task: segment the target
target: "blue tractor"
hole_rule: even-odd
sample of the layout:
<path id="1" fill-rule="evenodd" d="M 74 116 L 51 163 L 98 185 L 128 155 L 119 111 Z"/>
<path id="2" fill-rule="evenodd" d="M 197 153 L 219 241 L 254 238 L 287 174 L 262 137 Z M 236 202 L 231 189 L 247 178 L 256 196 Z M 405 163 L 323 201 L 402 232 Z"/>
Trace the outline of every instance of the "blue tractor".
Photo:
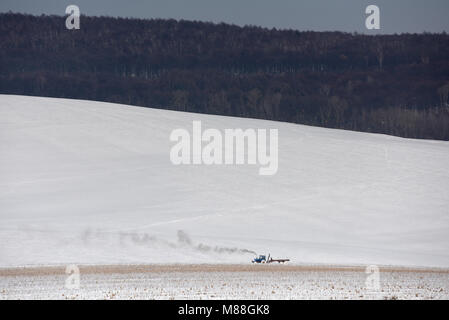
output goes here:
<path id="1" fill-rule="evenodd" d="M 269 261 L 270 257 L 270 255 L 268 255 L 268 259 L 267 259 L 266 255 L 259 255 L 259 256 L 254 258 L 252 261 L 252 263 L 267 263 L 267 261 Z"/>

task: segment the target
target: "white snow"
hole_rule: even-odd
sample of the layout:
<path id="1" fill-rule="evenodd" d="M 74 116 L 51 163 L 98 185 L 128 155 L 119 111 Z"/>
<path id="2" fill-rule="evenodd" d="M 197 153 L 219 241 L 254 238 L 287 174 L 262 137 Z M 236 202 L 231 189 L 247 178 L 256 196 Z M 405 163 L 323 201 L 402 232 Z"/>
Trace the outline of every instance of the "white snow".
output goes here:
<path id="1" fill-rule="evenodd" d="M 0 266 L 70 264 L 161 263 L 246 263 L 254 256 L 243 249 L 292 259 L 292 263 L 364 264 L 449 267 L 449 142 L 405 139 L 390 136 L 320 128 L 277 122 L 176 112 L 89 101 L 0 95 Z M 170 131 L 179 128 L 191 129 L 193 120 L 201 120 L 203 128 L 279 129 L 279 169 L 275 176 L 260 176 L 255 165 L 226 166 L 206 165 L 175 166 L 170 161 Z"/>
<path id="2" fill-rule="evenodd" d="M 365 285 L 366 274 L 358 272 L 324 271 L 289 272 L 277 271 L 275 272 L 190 272 L 146 273 L 81 274 L 79 288 L 69 289 L 64 286 L 68 275 L 21 276 L 1 278 L 0 300 L 9 299 L 156 299 L 206 299 L 310 299 L 356 299 L 360 300 L 373 299 L 438 299 L 445 300 L 449 299 L 449 279 L 447 274 L 435 273 L 381 272 L 380 290 L 368 290 Z"/>

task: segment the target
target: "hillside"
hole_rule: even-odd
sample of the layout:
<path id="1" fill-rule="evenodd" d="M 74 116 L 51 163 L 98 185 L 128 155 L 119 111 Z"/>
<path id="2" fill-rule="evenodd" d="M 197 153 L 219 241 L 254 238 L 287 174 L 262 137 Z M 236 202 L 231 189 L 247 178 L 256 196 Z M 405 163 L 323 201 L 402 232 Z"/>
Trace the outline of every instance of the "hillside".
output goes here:
<path id="1" fill-rule="evenodd" d="M 196 114 L 89 101 L 0 95 L 0 266 L 65 264 L 166 263 L 248 263 L 254 252 L 292 258 L 292 263 L 357 264 L 370 263 L 392 265 L 449 267 L 449 169 L 449 142 L 405 139 L 396 137 L 260 120 Z M 175 166 L 170 161 L 170 132 L 177 128 L 192 129 L 192 120 L 201 120 L 205 128 L 279 128 L 279 170 L 275 176 L 260 176 L 256 167 L 251 165 L 231 166 Z"/>
<path id="2" fill-rule="evenodd" d="M 249 26 L 244 27 L 195 21 L 147 20 L 82 16 L 81 30 L 66 30 L 63 16 L 39 16 L 5 13 L 0 15 L 0 93 L 92 100 L 201 113 L 274 120 L 332 128 L 381 133 L 412 138 L 449 140 L 449 36 L 445 34 L 410 34 L 373 36 L 338 32 L 313 32 L 302 30 L 280 30 Z"/>

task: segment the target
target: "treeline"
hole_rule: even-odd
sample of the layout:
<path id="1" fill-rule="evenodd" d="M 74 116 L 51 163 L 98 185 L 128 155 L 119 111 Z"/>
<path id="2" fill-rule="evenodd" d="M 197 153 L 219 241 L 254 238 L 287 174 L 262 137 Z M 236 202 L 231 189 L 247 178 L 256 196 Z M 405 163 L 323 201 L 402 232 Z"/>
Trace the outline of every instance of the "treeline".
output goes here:
<path id="1" fill-rule="evenodd" d="M 449 140 L 449 36 L 445 34 L 408 34 L 373 36 L 336 32 L 318 32 L 269 29 L 251 26 L 239 27 L 234 25 L 172 20 L 147 20 L 81 16 L 81 30 L 66 30 L 64 16 L 36 16 L 8 13 L 0 15 L 0 93 L 20 94 L 108 101 L 150 107 L 205 113 L 276 120 L 328 127 L 389 134 L 407 137 Z"/>

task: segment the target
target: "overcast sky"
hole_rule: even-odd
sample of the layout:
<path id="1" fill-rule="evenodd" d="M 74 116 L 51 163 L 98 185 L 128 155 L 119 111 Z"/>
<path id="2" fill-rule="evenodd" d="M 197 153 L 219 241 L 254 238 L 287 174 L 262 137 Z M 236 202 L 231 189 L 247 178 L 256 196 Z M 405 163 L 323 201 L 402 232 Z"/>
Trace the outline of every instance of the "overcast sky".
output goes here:
<path id="1" fill-rule="evenodd" d="M 367 5 L 373 4 L 379 6 L 380 12 L 381 33 L 424 32 L 449 32 L 449 0 L 69 0 L 0 0 L 0 12 L 19 12 L 35 14 L 52 14 L 65 15 L 65 9 L 67 5 L 74 4 L 79 6 L 82 14 L 146 18 L 169 18 L 231 23 L 239 25 L 249 24 L 267 27 L 285 28 L 322 31 L 326 30 L 371 33 L 365 26 L 365 9 Z"/>

